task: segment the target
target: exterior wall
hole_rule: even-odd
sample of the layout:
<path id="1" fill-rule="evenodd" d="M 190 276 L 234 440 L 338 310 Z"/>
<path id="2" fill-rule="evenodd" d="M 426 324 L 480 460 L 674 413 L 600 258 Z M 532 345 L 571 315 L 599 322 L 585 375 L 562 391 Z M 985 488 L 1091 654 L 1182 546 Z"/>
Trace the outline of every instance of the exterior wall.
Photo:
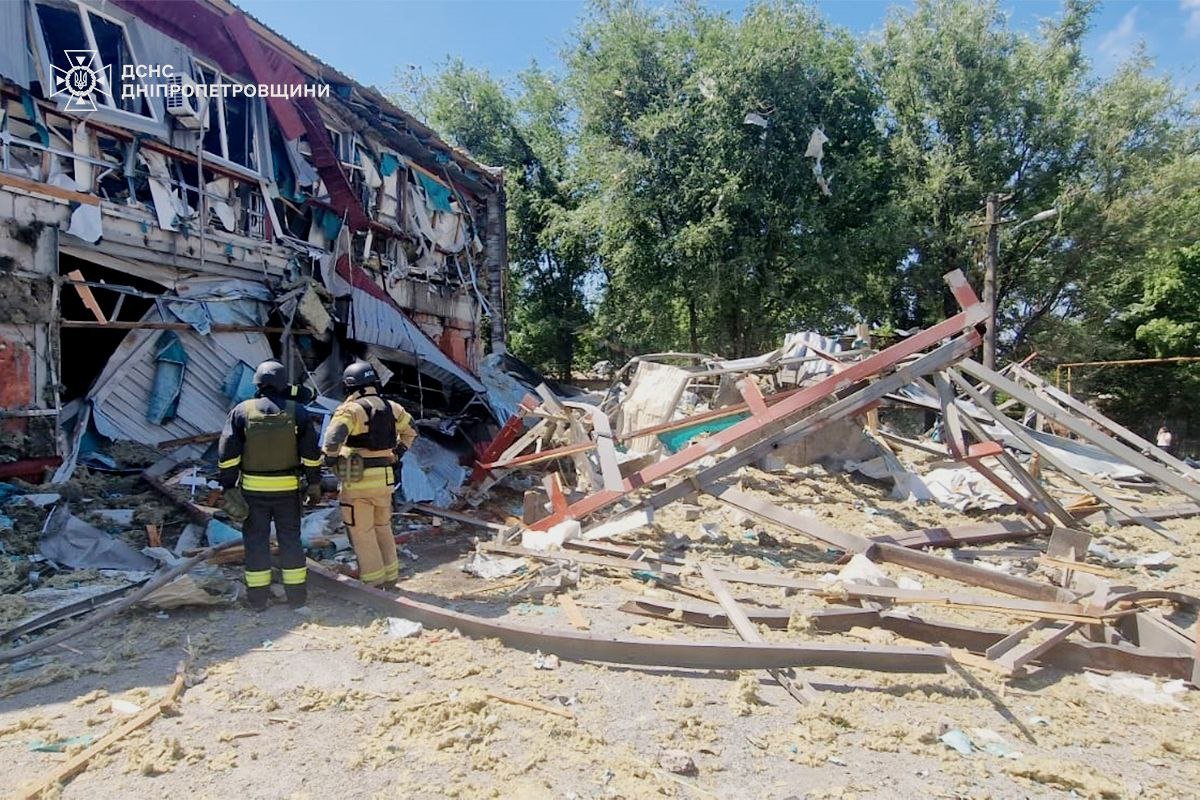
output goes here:
<path id="1" fill-rule="evenodd" d="M 45 97 L 37 87 L 50 85 L 51 56 L 37 19 L 36 1 L 7 6 L 3 20 L 30 33 L 28 64 L 20 64 L 20 53 L 1 60 L 0 95 L 8 137 L 0 146 L 0 417 L 7 424 L 56 410 L 59 359 L 86 358 L 90 354 L 56 352 L 60 293 L 76 291 L 59 273 L 59 255 L 71 256 L 159 285 L 168 296 L 179 282 L 195 276 L 248 280 L 267 285 L 277 295 L 310 281 L 337 289 L 333 268 L 346 260 L 385 294 L 454 365 L 473 373 L 480 361 L 488 332 L 479 330 L 485 307 L 501 296 L 492 284 L 505 268 L 493 223 L 503 215 L 499 173 L 473 163 L 375 93 L 316 61 L 222 2 L 185 0 L 169 4 L 124 0 L 73 0 L 85 20 L 91 8 L 124 26 L 136 58 L 151 56 L 190 73 L 200 63 L 249 84 L 266 68 L 309 84 L 334 83 L 340 89 L 311 107 L 330 131 L 317 128 L 328 141 L 312 141 L 314 113 L 286 158 L 280 159 L 279 114 L 297 113 L 287 103 L 257 99 L 248 108 L 257 160 L 248 167 L 208 153 L 195 158 L 202 134 L 187 130 L 156 101 L 152 121 L 105 108 L 93 113 L 72 112 L 61 98 Z M 366 212 L 366 223 L 331 230 L 328 203 L 348 198 Z M 373 104 L 371 120 L 360 117 L 349 100 Z M 99 239 L 95 239 L 94 209 L 98 209 Z M 200 18 L 213 24 L 174 24 Z M 304 174 L 316 182 L 299 185 Z"/>

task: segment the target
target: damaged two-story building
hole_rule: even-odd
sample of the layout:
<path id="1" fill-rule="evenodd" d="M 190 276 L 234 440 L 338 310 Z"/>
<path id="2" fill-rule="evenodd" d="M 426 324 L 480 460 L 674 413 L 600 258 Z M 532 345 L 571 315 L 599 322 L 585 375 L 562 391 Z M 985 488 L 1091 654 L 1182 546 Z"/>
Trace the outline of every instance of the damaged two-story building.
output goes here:
<path id="1" fill-rule="evenodd" d="M 224 0 L 13 0 L 0 4 L 0 412 L 8 456 L 64 458 L 67 472 L 81 453 L 99 452 L 94 441 L 201 447 L 219 428 L 229 405 L 248 394 L 254 365 L 272 356 L 282 359 L 296 379 L 336 399 L 339 371 L 353 357 L 372 359 L 417 416 L 453 421 L 489 413 L 478 371 L 487 350 L 503 352 L 506 256 L 502 173 L 476 162 L 384 97 L 300 50 Z"/>

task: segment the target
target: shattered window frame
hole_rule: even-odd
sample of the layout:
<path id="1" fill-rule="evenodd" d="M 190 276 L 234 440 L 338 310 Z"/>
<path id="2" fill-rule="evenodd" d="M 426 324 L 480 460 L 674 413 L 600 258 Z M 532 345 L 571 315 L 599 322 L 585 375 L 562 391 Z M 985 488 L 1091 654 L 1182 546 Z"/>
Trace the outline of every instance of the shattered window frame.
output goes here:
<path id="1" fill-rule="evenodd" d="M 53 66 L 64 67 L 56 58 L 47 34 L 46 19 L 43 15 L 43 9 L 73 14 L 87 49 L 91 50 L 111 71 L 111 94 L 99 93 L 97 108 L 143 122 L 162 123 L 153 106 L 144 95 L 139 97 L 144 112 L 127 109 L 121 103 L 121 64 L 109 64 L 103 61 L 93 27 L 92 16 L 117 28 L 131 64 L 137 65 L 142 63 L 130 37 L 128 25 L 123 21 L 79 0 L 39 0 L 33 3 L 30 27 L 40 50 L 43 93 L 48 99 L 53 83 Z M 138 85 L 144 85 L 143 78 L 135 76 Z M 65 105 L 67 99 L 59 98 L 59 106 Z M 63 113 L 72 114 L 78 113 L 61 108 Z"/>
<path id="2" fill-rule="evenodd" d="M 205 134 L 206 140 L 209 132 L 218 130 L 221 152 L 212 152 L 207 141 L 204 146 L 205 157 L 215 159 L 220 163 L 261 175 L 267 175 L 263 163 L 263 106 L 260 98 L 244 97 L 249 129 L 245 138 L 247 149 L 247 164 L 230 157 L 229 144 L 227 97 L 221 93 L 209 98 L 209 122 Z M 191 56 L 192 78 L 198 84 L 227 84 L 238 83 L 233 78 L 202 58 Z M 219 123 L 217 128 L 213 126 L 214 109 Z"/>

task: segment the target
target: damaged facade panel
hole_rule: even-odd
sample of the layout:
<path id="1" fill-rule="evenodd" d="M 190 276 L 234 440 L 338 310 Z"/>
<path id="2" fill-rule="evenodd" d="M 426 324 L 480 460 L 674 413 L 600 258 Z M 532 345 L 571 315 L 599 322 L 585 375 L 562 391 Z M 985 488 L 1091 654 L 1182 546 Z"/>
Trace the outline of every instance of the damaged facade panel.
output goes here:
<path id="1" fill-rule="evenodd" d="M 41 419 L 51 436 L 17 457 L 70 453 L 80 420 L 101 436 L 149 444 L 212 432 L 259 359 L 283 359 L 295 381 L 337 393 L 335 375 L 353 358 L 371 356 L 398 376 L 390 390 L 420 406 L 455 416 L 486 391 L 477 376 L 487 346 L 503 349 L 501 296 L 506 265 L 501 171 L 477 163 L 380 95 L 303 52 L 223 0 L 152 3 L 135 0 L 38 0 L 0 4 L 0 307 L 0 425 L 24 436 Z M 110 77 L 83 91 L 66 80 L 70 70 Z"/>

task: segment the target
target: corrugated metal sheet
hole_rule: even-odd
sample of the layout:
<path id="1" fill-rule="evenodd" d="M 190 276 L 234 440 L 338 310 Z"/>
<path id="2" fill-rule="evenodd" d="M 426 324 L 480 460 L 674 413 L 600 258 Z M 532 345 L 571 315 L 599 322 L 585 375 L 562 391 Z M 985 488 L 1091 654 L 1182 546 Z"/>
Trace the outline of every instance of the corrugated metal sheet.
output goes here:
<path id="1" fill-rule="evenodd" d="M 223 391 L 225 380 L 239 360 L 253 367 L 272 356 L 270 345 L 263 334 L 221 333 L 203 336 L 191 330 L 176 332 L 188 355 L 176 416 L 162 425 L 147 422 L 146 413 L 156 368 L 154 358 L 155 344 L 163 331 L 155 330 L 130 331 L 89 392 L 96 429 L 109 438 L 131 440 L 153 445 L 160 441 L 220 430 L 231 404 Z M 143 321 L 163 321 L 160 311 L 152 308 Z"/>
<path id="2" fill-rule="evenodd" d="M 392 302 L 379 287 L 374 293 L 365 287 L 354 285 L 351 291 L 351 310 L 350 331 L 352 338 L 365 343 L 376 345 L 410 355 L 411 363 L 444 383 L 457 383 L 479 393 L 485 392 L 484 386 L 475 376 L 457 364 L 437 347 L 431 339 Z M 376 292 L 385 296 L 379 297 Z"/>

